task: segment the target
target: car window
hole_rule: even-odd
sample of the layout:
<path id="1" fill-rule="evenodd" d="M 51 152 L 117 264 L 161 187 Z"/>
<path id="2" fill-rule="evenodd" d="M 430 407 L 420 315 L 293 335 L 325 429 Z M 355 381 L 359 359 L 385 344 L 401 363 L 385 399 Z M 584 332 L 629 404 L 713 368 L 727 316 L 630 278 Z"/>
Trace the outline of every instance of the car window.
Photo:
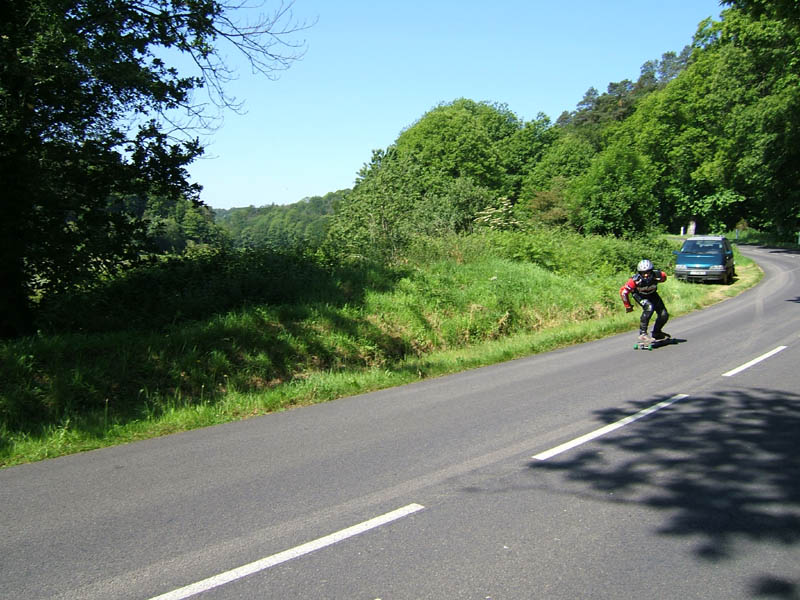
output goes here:
<path id="1" fill-rule="evenodd" d="M 685 240 L 680 252 L 698 254 L 717 254 L 721 251 L 726 251 L 730 250 L 730 243 L 726 240 Z"/>

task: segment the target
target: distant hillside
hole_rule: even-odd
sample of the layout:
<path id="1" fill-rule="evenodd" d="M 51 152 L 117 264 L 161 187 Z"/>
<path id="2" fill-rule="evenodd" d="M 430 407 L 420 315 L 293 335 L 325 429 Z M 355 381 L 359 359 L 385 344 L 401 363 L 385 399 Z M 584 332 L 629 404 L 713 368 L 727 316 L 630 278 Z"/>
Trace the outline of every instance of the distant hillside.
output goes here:
<path id="1" fill-rule="evenodd" d="M 236 247 L 318 247 L 325 238 L 329 221 L 340 201 L 344 199 L 351 190 L 345 189 L 319 196 L 310 197 L 293 204 L 225 209 L 213 209 L 215 222 L 227 232 Z"/>

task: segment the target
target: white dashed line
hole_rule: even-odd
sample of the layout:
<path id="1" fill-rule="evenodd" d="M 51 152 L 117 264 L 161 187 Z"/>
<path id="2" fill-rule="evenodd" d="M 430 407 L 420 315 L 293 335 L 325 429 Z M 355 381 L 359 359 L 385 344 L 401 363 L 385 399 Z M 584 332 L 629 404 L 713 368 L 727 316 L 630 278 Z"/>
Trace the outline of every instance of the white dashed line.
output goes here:
<path id="1" fill-rule="evenodd" d="M 779 346 L 771 351 L 764 354 L 744 364 L 737 368 L 722 374 L 723 377 L 731 377 L 748 368 L 778 353 L 787 348 L 787 346 Z"/>
<path id="2" fill-rule="evenodd" d="M 576 447 L 629 424 L 687 397 L 687 394 L 678 394 L 669 399 L 656 404 L 640 411 L 630 416 L 600 428 L 594 431 L 548 450 L 535 455 L 531 458 L 538 460 L 543 461 Z"/>
<path id="3" fill-rule="evenodd" d="M 152 598 L 149 600 L 182 600 L 245 577 L 332 545 L 349 538 L 392 522 L 424 509 L 420 504 L 410 504 L 406 506 L 385 514 L 293 548 L 189 585 Z"/>

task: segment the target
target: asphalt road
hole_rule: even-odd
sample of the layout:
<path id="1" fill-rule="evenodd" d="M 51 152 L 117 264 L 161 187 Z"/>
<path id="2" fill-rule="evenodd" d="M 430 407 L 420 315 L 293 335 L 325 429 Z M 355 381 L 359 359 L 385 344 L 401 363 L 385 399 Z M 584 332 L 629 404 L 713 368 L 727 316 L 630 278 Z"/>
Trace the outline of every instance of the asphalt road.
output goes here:
<path id="1" fill-rule="evenodd" d="M 736 298 L 670 322 L 666 329 L 680 342 L 650 352 L 632 350 L 635 332 L 468 372 L 245 421 L 0 471 L 0 599 L 232 599 L 236 598 L 481 599 L 800 598 L 800 253 L 743 247 L 765 270 L 764 282 Z"/>

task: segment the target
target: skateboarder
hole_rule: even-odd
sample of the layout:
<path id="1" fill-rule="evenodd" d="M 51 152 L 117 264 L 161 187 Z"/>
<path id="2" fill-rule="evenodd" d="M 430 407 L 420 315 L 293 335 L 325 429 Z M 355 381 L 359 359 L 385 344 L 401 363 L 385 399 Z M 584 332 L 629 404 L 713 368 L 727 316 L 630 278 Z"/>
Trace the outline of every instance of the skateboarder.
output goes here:
<path id="1" fill-rule="evenodd" d="M 656 270 L 650 260 L 644 259 L 637 264 L 637 272 L 620 288 L 620 296 L 627 312 L 631 312 L 633 308 L 630 302 L 630 295 L 640 305 L 643 311 L 641 316 L 639 338 L 642 342 L 650 342 L 669 338 L 669 335 L 661 330 L 668 320 L 669 315 L 663 301 L 657 292 L 657 284 L 666 280 L 666 273 L 660 270 Z M 654 312 L 658 315 L 654 324 L 651 338 L 647 333 L 649 322 Z"/>

